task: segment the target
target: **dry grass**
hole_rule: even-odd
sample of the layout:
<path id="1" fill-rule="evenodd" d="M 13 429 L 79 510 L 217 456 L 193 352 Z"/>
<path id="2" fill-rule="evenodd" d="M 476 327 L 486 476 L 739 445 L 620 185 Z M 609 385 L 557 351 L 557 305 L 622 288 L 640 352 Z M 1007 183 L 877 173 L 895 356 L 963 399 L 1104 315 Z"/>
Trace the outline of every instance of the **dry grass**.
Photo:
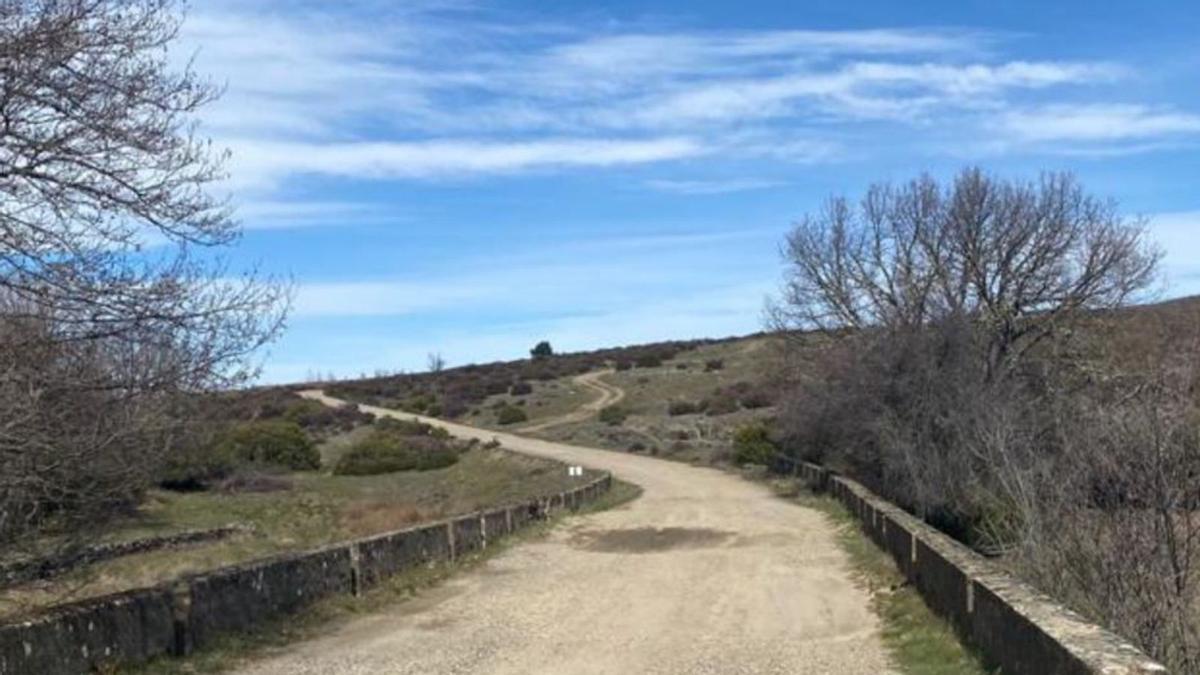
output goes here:
<path id="1" fill-rule="evenodd" d="M 642 452 L 685 462 L 706 464 L 721 463 L 727 459 L 732 431 L 749 421 L 771 415 L 772 409 L 741 410 L 726 415 L 710 416 L 702 413 L 674 416 L 668 415 L 667 408 L 672 400 L 698 401 L 712 394 L 714 390 L 741 382 L 760 383 L 768 380 L 775 370 L 775 353 L 771 337 L 752 337 L 744 339 L 702 346 L 682 353 L 658 367 L 629 369 L 604 376 L 606 381 L 625 390 L 626 396 L 621 404 L 630 414 L 621 426 L 609 426 L 594 419 L 553 428 L 534 434 L 555 440 L 611 449 Z M 706 363 L 719 360 L 724 366 L 716 370 L 706 369 Z"/>
<path id="2" fill-rule="evenodd" d="M 154 551 L 103 562 L 49 581 L 19 586 L 0 594 L 0 617 L 22 614 L 52 604 L 160 583 L 179 576 L 289 551 L 302 550 L 365 535 L 555 492 L 592 477 L 568 478 L 557 463 L 504 451 L 478 448 L 464 453 L 458 463 L 444 469 L 357 477 L 345 477 L 313 472 L 293 474 L 294 489 L 280 492 L 223 494 L 218 492 L 177 493 L 153 491 L 134 519 L 129 519 L 114 537 L 128 539 L 189 529 L 202 529 L 237 523 L 253 526 L 254 533 L 177 549 Z"/>
<path id="3" fill-rule="evenodd" d="M 530 395 L 514 396 L 508 393 L 490 396 L 461 419 L 465 423 L 487 428 L 512 430 L 497 423 L 495 412 L 498 406 L 510 405 L 519 407 L 526 412 L 528 419 L 527 424 L 533 424 L 567 414 L 579 408 L 594 398 L 596 394 L 593 390 L 573 382 L 574 375 L 560 379 L 547 381 L 529 381 L 532 388 Z"/>

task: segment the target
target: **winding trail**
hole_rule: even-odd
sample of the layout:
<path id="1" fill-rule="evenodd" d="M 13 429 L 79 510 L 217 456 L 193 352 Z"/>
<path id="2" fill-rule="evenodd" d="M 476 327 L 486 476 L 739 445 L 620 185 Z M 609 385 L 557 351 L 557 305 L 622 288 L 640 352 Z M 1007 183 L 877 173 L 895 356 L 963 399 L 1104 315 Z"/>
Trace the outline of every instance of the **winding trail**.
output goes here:
<path id="1" fill-rule="evenodd" d="M 606 407 L 617 403 L 625 398 L 625 390 L 599 379 L 615 371 L 609 369 L 585 373 L 574 377 L 573 382 L 596 392 L 600 395 L 595 399 L 566 414 L 541 421 L 531 425 L 521 427 L 518 431 L 522 433 L 536 432 L 575 422 L 586 421 Z"/>
<path id="2" fill-rule="evenodd" d="M 334 627 L 328 634 L 249 665 L 239 672 L 253 675 L 386 673 L 422 675 L 460 673 L 504 674 L 783 673 L 875 674 L 892 672 L 866 591 L 855 583 L 831 526 L 819 513 L 774 497 L 766 487 L 717 471 L 642 456 L 585 448 L 428 419 L 462 438 L 497 439 L 509 449 L 608 471 L 643 488 L 643 497 L 616 509 L 571 518 L 544 538 L 514 547 L 415 599 Z M 407 418 L 414 416 L 362 405 L 370 413 Z M 330 404 L 341 402 L 313 390 L 303 395 Z"/>

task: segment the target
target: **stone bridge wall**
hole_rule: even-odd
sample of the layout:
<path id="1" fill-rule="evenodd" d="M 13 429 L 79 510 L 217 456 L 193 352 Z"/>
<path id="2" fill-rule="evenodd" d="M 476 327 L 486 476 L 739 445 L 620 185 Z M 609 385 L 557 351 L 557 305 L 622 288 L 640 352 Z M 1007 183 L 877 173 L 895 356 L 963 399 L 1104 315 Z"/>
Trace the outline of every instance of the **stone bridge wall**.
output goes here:
<path id="1" fill-rule="evenodd" d="M 990 666 L 1006 675 L 1083 674 L 1125 675 L 1166 673 L 1166 669 L 1119 636 L 1087 621 L 1000 569 L 998 565 L 878 496 L 860 484 L 817 465 L 805 462 L 786 462 L 774 469 L 796 475 L 816 491 L 829 493 L 849 509 L 870 538 L 893 557 L 905 577 L 919 590 L 929 607 L 952 623 L 963 638 L 978 650 Z"/>
<path id="2" fill-rule="evenodd" d="M 93 672 L 109 665 L 143 662 L 162 655 L 186 655 L 195 648 L 205 646 L 222 633 L 245 630 L 268 619 L 293 612 L 320 599 L 339 594 L 358 594 L 398 572 L 434 562 L 450 561 L 561 510 L 577 510 L 609 491 L 613 477 L 606 475 L 577 488 L 527 502 L 326 547 L 319 550 L 270 558 L 189 577 L 167 585 L 111 595 L 57 607 L 28 620 L 0 625 L 0 675 L 74 675 Z"/>

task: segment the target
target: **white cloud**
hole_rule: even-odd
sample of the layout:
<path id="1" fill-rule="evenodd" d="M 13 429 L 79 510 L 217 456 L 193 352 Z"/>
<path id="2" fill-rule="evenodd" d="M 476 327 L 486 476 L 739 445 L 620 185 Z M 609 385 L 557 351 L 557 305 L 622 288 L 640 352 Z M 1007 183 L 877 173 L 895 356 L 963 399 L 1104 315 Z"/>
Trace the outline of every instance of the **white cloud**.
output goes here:
<path id="1" fill-rule="evenodd" d="M 408 220 L 406 216 L 384 212 L 380 206 L 368 203 L 333 201 L 251 201 L 237 206 L 236 215 L 245 229 L 258 230 L 283 229 L 312 226 L 387 221 Z"/>
<path id="2" fill-rule="evenodd" d="M 1021 141 L 1032 142 L 1066 141 L 1079 142 L 1141 141 L 1166 137 L 1200 134 L 1200 115 L 1182 112 L 1170 109 L 1128 104 L 1090 104 L 1086 105 L 1053 105 L 1039 108 L 1007 111 L 999 122 L 1004 132 Z"/>
<path id="3" fill-rule="evenodd" d="M 848 64 L 836 70 L 807 70 L 775 76 L 713 81 L 687 87 L 665 96 L 653 92 L 627 109 L 609 110 L 600 116 L 601 121 L 613 124 L 663 126 L 691 122 L 776 118 L 804 114 L 806 104 L 809 111 L 860 118 L 903 119 L 940 107 L 977 107 L 1010 89 L 1040 89 L 1056 85 L 1106 82 L 1122 76 L 1124 71 L 1116 65 L 1101 63 L 1016 62 L 993 65 L 973 64 L 963 65 L 862 62 Z"/>
<path id="4" fill-rule="evenodd" d="M 519 142 L 502 142 L 467 140 L 433 140 L 406 142 L 325 143 L 247 140 L 235 142 L 232 164 L 236 184 L 254 186 L 270 185 L 291 174 L 307 174 L 367 178 L 428 178 L 511 172 L 554 167 L 602 167 L 668 161 L 698 156 L 707 151 L 698 141 L 681 136 L 640 139 L 551 138 Z"/>
<path id="5" fill-rule="evenodd" d="M 645 185 L 652 189 L 672 193 L 686 195 L 705 195 L 722 194 L 767 189 L 787 184 L 781 181 L 757 178 L 737 178 L 720 180 L 692 180 L 654 179 L 646 181 Z"/>
<path id="6" fill-rule="evenodd" d="M 706 155 L 728 158 L 777 158 L 786 145 L 790 161 L 823 162 L 844 154 L 825 138 L 831 125 L 880 120 L 924 124 L 967 110 L 1009 111 L 1020 92 L 1105 83 L 1130 74 L 1119 65 L 1103 62 L 997 60 L 991 51 L 1003 36 L 959 29 L 781 30 L 623 32 L 605 29 L 504 23 L 503 13 L 425 2 L 400 10 L 388 3 L 370 3 L 364 12 L 334 12 L 309 2 L 281 11 L 274 4 L 261 2 L 207 4 L 186 21 L 180 58 L 198 50 L 197 70 L 229 84 L 226 96 L 204 114 L 204 131 L 234 150 L 231 187 L 242 200 L 270 201 L 272 191 L 295 175 L 317 174 L 366 179 L 426 179 L 544 169 L 566 170 L 664 162 Z M 1144 116 L 1136 122 L 1147 128 L 1181 122 Z M 747 133 L 763 138 L 759 143 L 737 143 Z"/>

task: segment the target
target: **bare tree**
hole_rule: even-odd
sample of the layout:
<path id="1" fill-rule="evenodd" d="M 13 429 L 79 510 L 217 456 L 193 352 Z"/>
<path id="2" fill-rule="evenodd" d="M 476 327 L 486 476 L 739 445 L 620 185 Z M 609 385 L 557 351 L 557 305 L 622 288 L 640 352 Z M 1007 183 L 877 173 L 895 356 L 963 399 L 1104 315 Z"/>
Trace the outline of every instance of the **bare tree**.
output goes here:
<path id="1" fill-rule="evenodd" d="M 432 352 L 428 354 L 427 359 L 428 372 L 433 373 L 440 373 L 445 367 L 446 363 L 442 355 L 436 352 Z"/>
<path id="2" fill-rule="evenodd" d="M 857 205 L 842 197 L 831 198 L 820 212 L 803 217 L 788 236 L 784 250 L 787 269 L 782 298 L 771 308 L 775 324 L 783 329 L 913 328 L 957 316 L 970 317 L 983 332 L 989 378 L 1049 335 L 1063 318 L 1082 309 L 1118 307 L 1153 281 L 1160 254 L 1148 241 L 1144 224 L 1121 217 L 1114 203 L 1089 195 L 1070 174 L 1049 173 L 1034 182 L 1007 181 L 988 176 L 978 169 L 965 169 L 948 187 L 925 175 L 902 186 L 874 184 Z"/>
<path id="3" fill-rule="evenodd" d="M 874 185 L 858 205 L 838 198 L 796 225 L 784 248 L 787 272 L 784 294 L 771 315 L 777 326 L 788 330 L 797 373 L 778 417 L 792 449 L 844 469 L 937 526 L 977 548 L 1002 555 L 1001 561 L 1079 611 L 1119 631 L 1182 673 L 1200 668 L 1200 414 L 1195 393 L 1200 385 L 1200 316 L 1195 311 L 1129 310 L 1131 314 L 1102 311 L 1122 306 L 1153 283 L 1159 255 L 1141 222 L 1120 217 L 1115 204 L 1089 195 L 1069 175 L 1049 174 L 1031 183 L 999 180 L 969 168 L 947 187 L 926 176 L 899 187 Z"/>
<path id="4" fill-rule="evenodd" d="M 187 393 L 244 382 L 255 370 L 246 357 L 280 331 L 286 306 L 286 290 L 252 275 L 231 275 L 212 250 L 235 241 L 239 231 L 228 206 L 207 188 L 222 177 L 223 154 L 195 134 L 194 113 L 220 92 L 189 69 L 173 71 L 166 59 L 183 17 L 175 0 L 0 0 L 0 405 L 6 413 L 0 428 L 0 545 L 52 525 L 64 529 L 106 521 L 118 507 L 129 504 L 177 440 Z"/>

